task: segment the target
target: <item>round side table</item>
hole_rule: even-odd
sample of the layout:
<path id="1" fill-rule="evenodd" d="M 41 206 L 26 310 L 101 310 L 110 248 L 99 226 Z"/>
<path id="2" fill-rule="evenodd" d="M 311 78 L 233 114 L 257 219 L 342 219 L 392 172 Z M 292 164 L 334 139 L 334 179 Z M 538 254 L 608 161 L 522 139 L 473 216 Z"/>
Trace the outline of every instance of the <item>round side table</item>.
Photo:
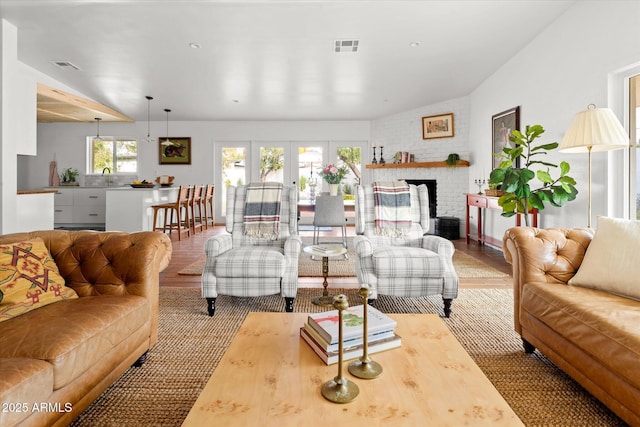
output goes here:
<path id="1" fill-rule="evenodd" d="M 328 279 L 327 281 L 329 266 L 329 258 L 346 255 L 347 249 L 340 245 L 321 245 L 315 246 L 311 246 L 307 246 L 303 248 L 304 252 L 313 256 L 322 258 L 323 289 L 324 288 L 322 295 L 312 299 L 312 303 L 316 305 L 331 305 L 333 302 L 333 297 L 329 295 L 328 290 Z M 326 250 L 321 250 L 320 248 L 324 248 Z"/>

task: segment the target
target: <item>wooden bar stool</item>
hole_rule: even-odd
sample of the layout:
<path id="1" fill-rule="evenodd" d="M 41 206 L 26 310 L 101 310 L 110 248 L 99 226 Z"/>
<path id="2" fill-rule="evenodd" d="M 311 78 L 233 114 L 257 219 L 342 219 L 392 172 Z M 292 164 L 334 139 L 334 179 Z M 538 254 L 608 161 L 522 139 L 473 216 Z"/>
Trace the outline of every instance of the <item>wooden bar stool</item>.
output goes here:
<path id="1" fill-rule="evenodd" d="M 214 206 L 213 202 L 214 190 L 215 186 L 212 184 L 208 184 L 206 188 L 202 202 L 203 209 L 204 215 L 204 223 L 205 229 L 208 229 L 210 224 L 212 228 L 215 224 L 214 215 Z"/>
<path id="2" fill-rule="evenodd" d="M 178 195 L 176 202 L 150 206 L 154 209 L 153 226 L 153 231 L 162 231 L 166 233 L 168 229 L 170 235 L 173 230 L 176 230 L 178 234 L 178 240 L 181 240 L 183 231 L 187 233 L 188 238 L 190 234 L 188 215 L 189 186 L 179 186 Z M 162 226 L 158 226 L 158 212 L 162 210 L 163 216 Z M 174 213 L 176 217 L 174 222 Z"/>
<path id="3" fill-rule="evenodd" d="M 195 236 L 198 231 L 202 232 L 203 228 L 203 213 L 202 204 L 203 198 L 202 194 L 203 186 L 201 185 L 194 185 L 190 193 L 188 205 L 189 205 L 190 216 L 190 220 L 189 222 L 191 230 Z"/>

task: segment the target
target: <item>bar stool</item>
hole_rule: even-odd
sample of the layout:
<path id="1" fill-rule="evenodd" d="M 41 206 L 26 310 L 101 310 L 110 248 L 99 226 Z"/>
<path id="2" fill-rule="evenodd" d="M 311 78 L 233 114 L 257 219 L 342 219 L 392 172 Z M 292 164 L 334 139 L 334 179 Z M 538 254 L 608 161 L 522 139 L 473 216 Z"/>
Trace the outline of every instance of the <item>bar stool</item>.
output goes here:
<path id="1" fill-rule="evenodd" d="M 210 224 L 212 227 L 215 225 L 214 214 L 214 206 L 213 202 L 214 190 L 215 187 L 212 183 L 206 186 L 205 194 L 202 201 L 204 216 L 204 223 L 205 229 L 208 229 Z"/>
<path id="2" fill-rule="evenodd" d="M 195 236 L 198 230 L 202 233 L 203 227 L 203 214 L 202 195 L 203 185 L 194 185 L 191 190 L 188 203 L 190 214 L 190 220 L 189 222 L 191 230 Z"/>
<path id="3" fill-rule="evenodd" d="M 172 230 L 176 230 L 178 234 L 178 240 L 180 240 L 184 231 L 189 238 L 190 232 L 188 217 L 189 215 L 188 210 L 189 190 L 189 186 L 179 186 L 178 195 L 176 202 L 150 206 L 154 209 L 153 224 L 153 231 L 161 231 L 166 232 L 168 230 L 171 235 Z M 157 225 L 158 211 L 163 211 L 163 217 L 162 226 Z M 176 215 L 176 219 L 174 223 L 174 213 Z"/>

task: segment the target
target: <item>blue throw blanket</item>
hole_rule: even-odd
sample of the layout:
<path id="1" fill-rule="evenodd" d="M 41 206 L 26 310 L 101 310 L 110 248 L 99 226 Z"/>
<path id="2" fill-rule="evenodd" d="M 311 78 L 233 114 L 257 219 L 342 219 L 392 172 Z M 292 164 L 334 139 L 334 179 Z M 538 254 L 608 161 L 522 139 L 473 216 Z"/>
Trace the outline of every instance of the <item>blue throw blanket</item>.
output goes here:
<path id="1" fill-rule="evenodd" d="M 373 190 L 375 213 L 375 222 L 378 235 L 396 237 L 404 235 L 409 229 L 411 225 L 411 212 L 410 189 L 409 185 L 404 181 L 390 181 L 386 182 L 373 182 Z"/>
<path id="2" fill-rule="evenodd" d="M 278 239 L 279 233 L 281 197 L 283 186 L 281 183 L 269 182 L 264 183 L 252 183 L 247 185 L 247 190 L 244 217 L 244 234 L 253 237 L 274 240 Z"/>

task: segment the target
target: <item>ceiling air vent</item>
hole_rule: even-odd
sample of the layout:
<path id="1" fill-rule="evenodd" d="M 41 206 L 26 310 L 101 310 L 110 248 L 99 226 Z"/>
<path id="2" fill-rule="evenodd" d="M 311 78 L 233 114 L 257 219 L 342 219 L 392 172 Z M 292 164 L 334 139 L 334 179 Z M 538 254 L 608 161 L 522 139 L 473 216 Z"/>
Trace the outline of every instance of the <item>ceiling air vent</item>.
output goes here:
<path id="1" fill-rule="evenodd" d="M 52 63 L 58 67 L 62 69 L 71 69 L 80 70 L 80 68 L 68 61 L 53 61 Z"/>
<path id="2" fill-rule="evenodd" d="M 359 40 L 336 40 L 334 43 L 334 53 L 357 53 L 359 45 Z"/>

